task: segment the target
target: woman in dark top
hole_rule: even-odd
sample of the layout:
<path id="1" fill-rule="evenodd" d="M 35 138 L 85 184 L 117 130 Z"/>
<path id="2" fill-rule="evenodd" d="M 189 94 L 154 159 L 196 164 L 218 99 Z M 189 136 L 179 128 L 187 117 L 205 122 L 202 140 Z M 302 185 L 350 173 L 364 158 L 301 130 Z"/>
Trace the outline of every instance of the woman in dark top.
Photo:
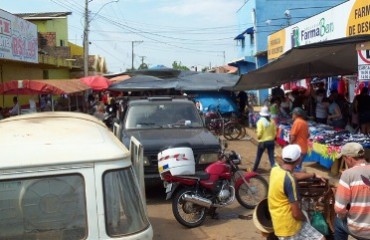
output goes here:
<path id="1" fill-rule="evenodd" d="M 361 132 L 365 134 L 369 134 L 370 132 L 370 98 L 367 87 L 363 87 L 361 91 L 360 95 L 356 96 L 355 101 L 355 110 L 359 115 L 359 121 Z"/>

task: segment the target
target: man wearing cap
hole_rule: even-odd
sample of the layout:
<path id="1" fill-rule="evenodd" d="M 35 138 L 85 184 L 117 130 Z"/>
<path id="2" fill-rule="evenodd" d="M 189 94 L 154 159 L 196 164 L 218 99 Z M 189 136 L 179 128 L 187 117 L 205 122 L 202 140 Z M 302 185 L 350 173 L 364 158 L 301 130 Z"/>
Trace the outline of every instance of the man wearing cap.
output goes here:
<path id="1" fill-rule="evenodd" d="M 270 113 L 267 106 L 265 106 L 261 108 L 260 113 L 260 118 L 257 122 L 256 126 L 257 130 L 257 141 L 258 139 L 257 153 L 253 168 L 253 171 L 257 171 L 263 152 L 264 152 L 266 148 L 268 152 L 268 155 L 271 167 L 273 167 L 274 163 L 275 163 L 274 158 L 275 140 L 276 136 L 276 127 L 275 123 L 270 117 Z"/>
<path id="2" fill-rule="evenodd" d="M 343 159 L 349 168 L 342 172 L 335 196 L 335 211 L 337 214 L 335 221 L 335 240 L 347 240 L 349 235 L 353 236 L 357 239 L 370 239 L 370 166 L 366 161 L 364 157 L 365 152 L 361 144 L 353 142 L 343 145 L 337 159 Z"/>
<path id="3" fill-rule="evenodd" d="M 314 174 L 299 172 L 294 173 L 293 171 L 296 165 L 299 164 L 301 156 L 301 149 L 299 145 L 295 144 L 290 144 L 283 148 L 282 153 L 282 163 L 274 166 L 271 171 L 269 183 L 268 198 L 268 205 L 273 225 L 274 232 L 277 237 L 282 240 L 315 239 L 326 239 L 323 235 L 309 224 L 306 217 L 300 208 L 300 197 L 297 188 L 297 184 L 296 180 L 301 180 L 316 177 L 316 175 Z"/>
<path id="4" fill-rule="evenodd" d="M 290 144 L 297 144 L 300 146 L 302 155 L 301 161 L 302 159 L 302 162 L 307 153 L 308 149 L 308 144 L 309 132 L 308 123 L 305 121 L 304 116 L 305 118 L 305 113 L 302 108 L 297 107 L 292 110 L 294 111 L 293 112 L 292 117 L 294 122 L 290 131 Z M 297 164 L 296 171 L 300 171 L 302 167 L 301 168 L 302 163 L 298 163 L 300 164 Z"/>

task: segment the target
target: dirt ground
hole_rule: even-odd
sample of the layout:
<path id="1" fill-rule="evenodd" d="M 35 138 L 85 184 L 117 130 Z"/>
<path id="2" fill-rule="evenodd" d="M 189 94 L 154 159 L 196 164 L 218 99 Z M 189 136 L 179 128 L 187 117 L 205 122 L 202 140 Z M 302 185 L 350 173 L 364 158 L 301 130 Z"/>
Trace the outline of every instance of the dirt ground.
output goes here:
<path id="1" fill-rule="evenodd" d="M 246 217 L 253 213 L 253 210 L 248 210 L 239 205 L 236 201 L 230 206 L 218 210 L 219 214 L 219 219 L 215 219 L 207 218 L 203 225 L 197 228 L 189 229 L 179 224 L 175 219 L 172 213 L 171 201 L 165 201 L 164 188 L 160 185 L 148 188 L 147 191 L 148 214 L 154 231 L 154 240 L 165 239 L 171 239 L 182 240 L 195 239 L 225 240 L 232 239 L 238 240 L 245 239 L 265 239 L 254 225 L 252 220 Z M 228 141 L 228 149 L 233 150 L 242 155 L 242 167 L 248 170 L 252 168 L 256 153 L 256 143 L 254 130 L 247 128 L 247 132 L 253 137 L 252 140 Z M 339 179 L 330 177 L 330 170 L 325 169 L 316 163 L 304 163 L 303 167 L 306 171 L 315 173 L 328 178 L 334 185 Z M 268 180 L 269 175 L 270 165 L 268 160 L 267 153 L 264 153 L 260 165 L 259 173 Z M 277 158 L 281 152 L 281 148 L 277 146 L 275 150 Z"/>

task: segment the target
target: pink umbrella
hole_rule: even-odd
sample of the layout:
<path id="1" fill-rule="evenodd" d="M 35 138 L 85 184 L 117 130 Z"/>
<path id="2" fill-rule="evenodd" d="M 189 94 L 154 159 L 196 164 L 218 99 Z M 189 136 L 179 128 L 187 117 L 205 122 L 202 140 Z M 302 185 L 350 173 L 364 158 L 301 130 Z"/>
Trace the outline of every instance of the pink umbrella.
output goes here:
<path id="1" fill-rule="evenodd" d="M 94 75 L 96 76 L 89 76 L 80 78 L 81 81 L 87 85 L 92 89 L 98 91 L 104 90 L 108 88 L 110 86 L 111 82 L 108 78 L 98 75 Z"/>

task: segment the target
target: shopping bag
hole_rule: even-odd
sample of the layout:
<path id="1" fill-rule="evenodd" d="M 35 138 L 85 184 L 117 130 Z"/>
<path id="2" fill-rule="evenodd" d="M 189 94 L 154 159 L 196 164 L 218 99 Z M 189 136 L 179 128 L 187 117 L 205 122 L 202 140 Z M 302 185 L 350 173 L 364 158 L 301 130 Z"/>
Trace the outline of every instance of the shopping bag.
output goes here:
<path id="1" fill-rule="evenodd" d="M 317 230 L 325 236 L 325 235 L 329 235 L 329 230 L 328 225 L 325 220 L 323 214 L 321 212 L 315 211 L 312 215 L 311 225 Z"/>

